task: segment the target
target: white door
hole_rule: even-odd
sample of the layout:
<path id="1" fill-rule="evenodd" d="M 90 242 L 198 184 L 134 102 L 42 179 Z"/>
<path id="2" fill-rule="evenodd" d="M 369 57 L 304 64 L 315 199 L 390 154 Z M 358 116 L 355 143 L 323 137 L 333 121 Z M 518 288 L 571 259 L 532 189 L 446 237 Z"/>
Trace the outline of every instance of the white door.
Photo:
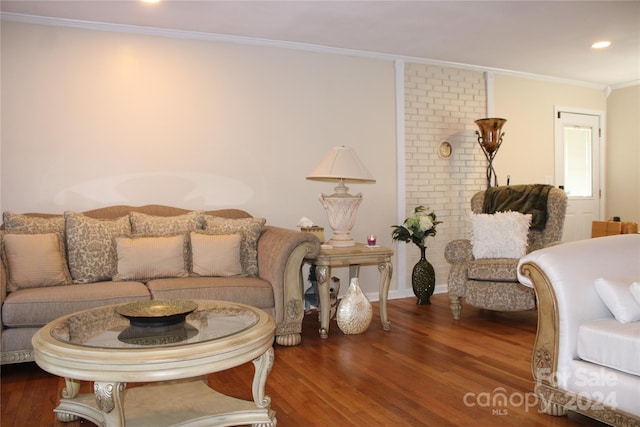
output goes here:
<path id="1" fill-rule="evenodd" d="M 601 185 L 600 181 L 601 167 L 600 153 L 601 149 L 601 127 L 602 113 L 584 113 L 560 109 L 556 109 L 555 120 L 555 175 L 556 185 L 561 187 L 567 192 L 568 198 L 567 212 L 564 226 L 563 242 L 590 238 L 592 221 L 601 219 Z"/>

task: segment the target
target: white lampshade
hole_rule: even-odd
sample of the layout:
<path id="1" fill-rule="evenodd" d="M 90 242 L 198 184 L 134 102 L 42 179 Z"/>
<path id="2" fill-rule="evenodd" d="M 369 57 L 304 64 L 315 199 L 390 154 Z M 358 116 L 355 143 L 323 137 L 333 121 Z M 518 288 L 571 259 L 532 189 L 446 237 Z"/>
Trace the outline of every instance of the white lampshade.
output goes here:
<path id="1" fill-rule="evenodd" d="M 348 193 L 348 188 L 344 185 L 345 181 L 351 182 L 372 183 L 376 181 L 357 156 L 352 148 L 342 146 L 332 148 L 316 167 L 307 177 L 306 179 L 324 181 L 339 181 L 335 189 L 335 193 L 331 195 L 321 194 L 320 201 L 325 209 L 333 232 L 333 236 L 328 243 L 337 247 L 346 247 L 355 245 L 350 233 L 355 221 L 357 210 L 362 200 L 361 193 L 353 196 Z"/>
<path id="2" fill-rule="evenodd" d="M 349 147 L 340 146 L 332 148 L 316 167 L 307 177 L 307 179 L 314 180 L 327 181 L 344 180 L 356 182 L 375 182 L 375 180 L 357 156 L 354 150 Z"/>

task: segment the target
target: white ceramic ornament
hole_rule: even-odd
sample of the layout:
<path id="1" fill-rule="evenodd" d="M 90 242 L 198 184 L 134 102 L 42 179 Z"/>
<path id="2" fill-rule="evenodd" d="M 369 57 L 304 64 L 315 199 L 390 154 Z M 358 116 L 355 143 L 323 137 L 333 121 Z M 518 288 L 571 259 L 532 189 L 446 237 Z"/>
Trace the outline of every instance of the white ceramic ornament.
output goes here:
<path id="1" fill-rule="evenodd" d="M 372 320 L 372 306 L 368 299 L 359 286 L 358 278 L 352 278 L 347 292 L 342 298 L 339 304 L 336 317 L 338 326 L 344 334 L 359 334 L 365 332 L 368 328 Z"/>

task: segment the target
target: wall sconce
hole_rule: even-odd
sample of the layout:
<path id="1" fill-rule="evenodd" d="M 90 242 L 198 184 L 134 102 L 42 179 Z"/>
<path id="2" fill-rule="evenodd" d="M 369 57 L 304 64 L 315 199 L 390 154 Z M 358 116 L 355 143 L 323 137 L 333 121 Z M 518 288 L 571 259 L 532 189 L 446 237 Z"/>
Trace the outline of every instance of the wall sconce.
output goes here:
<path id="1" fill-rule="evenodd" d="M 440 158 L 444 159 L 448 159 L 451 157 L 453 150 L 452 145 L 447 141 L 445 141 L 440 143 L 438 147 L 438 154 Z"/>
<path id="2" fill-rule="evenodd" d="M 485 118 L 474 121 L 481 130 L 475 132 L 478 137 L 478 142 L 482 149 L 488 161 L 486 176 L 487 176 L 487 188 L 491 187 L 491 179 L 493 174 L 494 186 L 498 186 L 497 177 L 492 163 L 498 150 L 502 143 L 502 138 L 505 134 L 500 131 L 507 119 L 498 118 Z"/>

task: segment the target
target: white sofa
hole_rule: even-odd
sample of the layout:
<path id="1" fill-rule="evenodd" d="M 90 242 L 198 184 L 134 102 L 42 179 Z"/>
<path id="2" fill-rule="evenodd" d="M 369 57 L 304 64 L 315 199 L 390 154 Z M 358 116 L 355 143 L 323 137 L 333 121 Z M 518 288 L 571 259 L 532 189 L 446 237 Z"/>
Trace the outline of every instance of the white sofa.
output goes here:
<path id="1" fill-rule="evenodd" d="M 532 357 L 532 371 L 535 382 L 535 391 L 542 411 L 552 415 L 565 415 L 568 409 L 614 426 L 640 426 L 640 321 L 619 322 L 611 311 L 611 300 L 606 305 L 603 299 L 605 288 L 596 289 L 595 282 L 603 277 L 607 283 L 621 282 L 626 285 L 617 287 L 619 305 L 637 304 L 630 290 L 631 283 L 640 281 L 640 234 L 627 234 L 566 243 L 532 252 L 521 259 L 518 266 L 518 278 L 523 285 L 534 286 L 538 302 L 538 329 Z M 613 312 L 621 313 L 613 307 Z"/>

